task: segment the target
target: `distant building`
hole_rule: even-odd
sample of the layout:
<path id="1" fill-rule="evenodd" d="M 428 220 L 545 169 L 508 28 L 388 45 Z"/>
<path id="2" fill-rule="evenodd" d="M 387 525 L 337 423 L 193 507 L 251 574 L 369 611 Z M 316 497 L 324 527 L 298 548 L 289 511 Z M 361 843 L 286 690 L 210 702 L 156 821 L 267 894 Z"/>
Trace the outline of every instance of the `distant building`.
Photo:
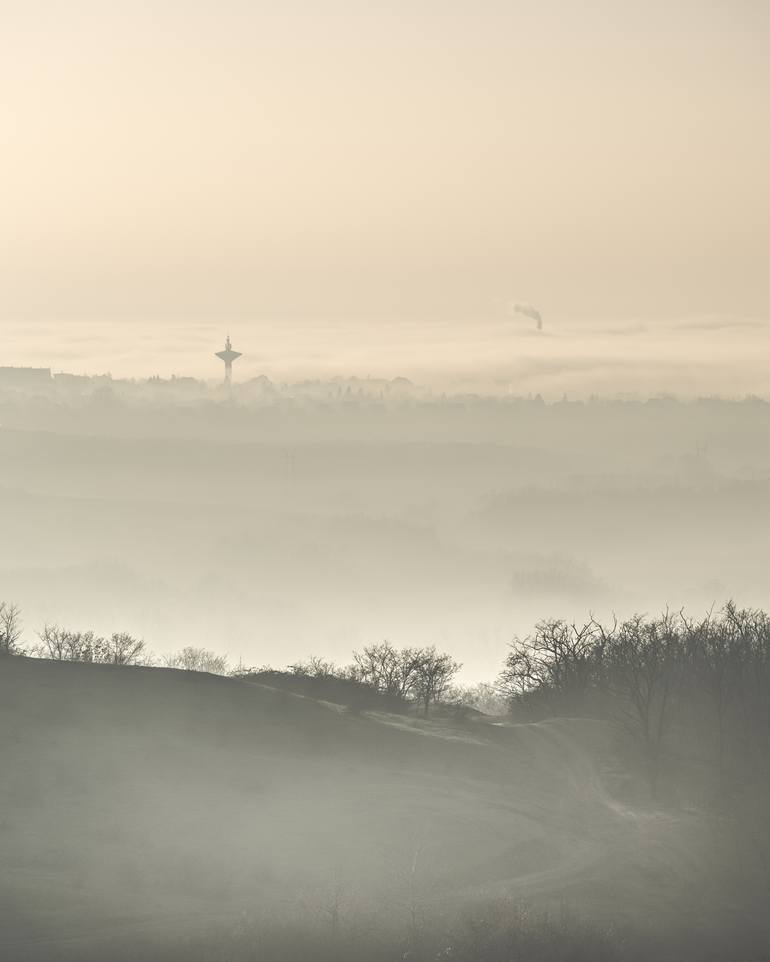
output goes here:
<path id="1" fill-rule="evenodd" d="M 112 386 L 115 383 L 110 375 L 92 375 L 74 374 L 66 372 L 54 373 L 53 378 L 57 394 L 67 398 L 81 398 L 92 397 L 96 392 Z"/>
<path id="2" fill-rule="evenodd" d="M 53 382 L 50 368 L 16 367 L 0 366 L 0 389 L 11 389 L 25 391 L 49 390 Z"/>
<path id="3" fill-rule="evenodd" d="M 232 378 L 232 365 L 235 360 L 242 356 L 242 354 L 233 350 L 230 338 L 228 333 L 226 340 L 224 350 L 214 354 L 223 361 L 225 365 L 225 376 L 224 381 L 225 385 L 230 386 Z"/>

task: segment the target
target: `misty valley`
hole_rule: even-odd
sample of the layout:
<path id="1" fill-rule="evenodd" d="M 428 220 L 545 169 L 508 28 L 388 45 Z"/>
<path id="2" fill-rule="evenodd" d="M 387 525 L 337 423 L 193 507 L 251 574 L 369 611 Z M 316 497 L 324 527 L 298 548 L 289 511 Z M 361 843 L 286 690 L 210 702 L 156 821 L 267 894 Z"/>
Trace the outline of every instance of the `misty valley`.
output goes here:
<path id="1" fill-rule="evenodd" d="M 251 383 L 236 384 L 231 402 L 213 393 L 194 395 L 174 382 L 85 381 L 82 389 L 42 397 L 9 390 L 0 395 L 1 519 L 9 551 L 3 564 L 3 597 L 23 607 L 31 631 L 50 621 L 107 632 L 127 629 L 163 652 L 191 644 L 227 652 L 237 662 L 283 665 L 317 651 L 334 660 L 347 659 L 353 647 L 385 637 L 402 644 L 439 643 L 454 650 L 472 681 L 496 672 L 501 651 L 514 634 L 525 635 L 542 616 L 571 618 L 682 608 L 698 612 L 733 598 L 743 605 L 762 606 L 766 597 L 765 549 L 770 528 L 770 444 L 767 403 L 759 400 L 541 402 L 513 397 L 423 396 L 400 385 L 341 383 L 295 385 L 255 398 Z"/>
<path id="2" fill-rule="evenodd" d="M 239 382 L 226 391 L 193 381 L 83 379 L 74 384 L 0 391 L 1 514 L 5 545 L 0 612 L 0 852 L 0 953 L 13 960 L 426 960 L 449 958 L 474 962 L 766 958 L 770 847 L 770 619 L 763 613 L 770 514 L 770 408 L 765 400 L 562 400 L 428 392 L 406 381 Z"/>

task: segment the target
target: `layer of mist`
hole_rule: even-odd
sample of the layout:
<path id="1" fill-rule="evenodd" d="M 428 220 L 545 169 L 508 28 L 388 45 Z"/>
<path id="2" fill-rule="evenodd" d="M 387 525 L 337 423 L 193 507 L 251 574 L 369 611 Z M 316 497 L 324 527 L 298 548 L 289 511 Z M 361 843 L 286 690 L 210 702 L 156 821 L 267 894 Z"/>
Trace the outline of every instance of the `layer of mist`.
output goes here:
<path id="1" fill-rule="evenodd" d="M 234 662 L 283 665 L 316 652 L 344 662 L 354 647 L 387 638 L 398 644 L 441 644 L 462 661 L 467 680 L 489 677 L 513 634 L 524 635 L 544 612 L 556 617 L 658 610 L 665 604 L 700 612 L 731 597 L 748 606 L 766 602 L 764 559 L 770 529 L 768 403 L 758 400 L 544 402 L 540 399 L 434 394 L 407 380 L 347 379 L 279 384 L 264 378 L 234 384 L 233 392 L 190 379 L 135 381 L 45 376 L 31 387 L 0 385 L 4 597 L 23 607 L 28 643 L 47 622 L 104 632 L 128 630 L 161 652 L 197 644 L 229 654 Z"/>
<path id="2" fill-rule="evenodd" d="M 646 397 L 663 392 L 681 397 L 767 395 L 770 358 L 770 321 L 767 317 L 723 314 L 674 317 L 659 315 L 625 317 L 551 316 L 544 307 L 541 331 L 533 319 L 514 312 L 505 298 L 489 298 L 472 314 L 429 316 L 348 315 L 339 317 L 270 316 L 208 320 L 140 319 L 0 318 L 0 336 L 5 341 L 4 364 L 41 366 L 79 374 L 109 374 L 120 378 L 183 375 L 218 380 L 222 364 L 213 357 L 229 329 L 235 348 L 243 353 L 236 366 L 236 377 L 244 381 L 263 375 L 280 384 L 338 377 L 408 378 L 430 390 L 523 396 L 539 393 L 548 400 L 616 395 Z"/>

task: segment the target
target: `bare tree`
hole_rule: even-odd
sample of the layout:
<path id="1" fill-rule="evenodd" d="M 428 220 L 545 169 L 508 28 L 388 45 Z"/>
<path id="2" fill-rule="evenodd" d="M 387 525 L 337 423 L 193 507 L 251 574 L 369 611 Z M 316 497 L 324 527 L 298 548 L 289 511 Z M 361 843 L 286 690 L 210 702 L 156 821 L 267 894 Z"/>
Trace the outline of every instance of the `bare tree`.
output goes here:
<path id="1" fill-rule="evenodd" d="M 378 644 L 367 646 L 360 652 L 354 652 L 353 657 L 354 661 L 351 671 L 352 677 L 384 694 L 401 699 L 407 698 L 413 693 L 418 682 L 423 653 L 420 649 L 410 648 L 396 649 L 388 640 Z"/>
<path id="2" fill-rule="evenodd" d="M 434 645 L 420 650 L 415 689 L 415 694 L 423 709 L 425 716 L 429 713 L 430 705 L 441 699 L 450 687 L 453 679 L 462 666 L 453 660 L 449 654 L 438 652 Z"/>
<path id="3" fill-rule="evenodd" d="M 391 643 L 384 641 L 382 643 L 366 646 L 359 652 L 353 652 L 353 661 L 352 672 L 361 683 L 369 685 L 379 691 L 397 695 L 399 687 L 399 653 Z"/>
<path id="4" fill-rule="evenodd" d="M 660 619 L 647 621 L 640 614 L 624 622 L 613 636 L 608 647 L 607 681 L 618 697 L 620 714 L 625 726 L 641 745 L 645 757 L 647 777 L 652 793 L 656 795 L 664 740 L 671 726 L 676 695 L 682 680 L 682 648 L 680 630 L 674 616 L 667 612 Z"/>
<path id="5" fill-rule="evenodd" d="M 109 639 L 104 640 L 100 648 L 100 660 L 105 663 L 110 663 L 118 665 L 137 665 L 143 662 L 146 651 L 146 646 L 144 641 L 124 632 L 112 634 Z"/>
<path id="6" fill-rule="evenodd" d="M 329 661 L 318 655 L 311 655 L 306 662 L 298 662 L 289 666 L 289 670 L 294 674 L 308 677 L 319 678 L 339 677 L 339 671 L 334 663 Z"/>
<path id="7" fill-rule="evenodd" d="M 41 657 L 55 660 L 79 662 L 98 662 L 102 660 L 102 653 L 105 640 L 97 637 L 93 631 L 82 632 L 69 630 L 57 625 L 50 625 L 46 624 L 43 630 L 37 634 L 41 642 L 34 647 L 34 653 Z"/>
<path id="8" fill-rule="evenodd" d="M 498 680 L 499 689 L 511 699 L 522 699 L 537 693 L 545 700 L 551 710 L 576 711 L 582 706 L 589 688 L 595 683 L 601 663 L 607 635 L 598 623 L 592 619 L 583 625 L 569 624 L 561 620 L 545 620 L 538 623 L 533 634 L 522 640 L 515 639 Z"/>
<path id="9" fill-rule="evenodd" d="M 226 655 L 220 655 L 207 649 L 190 646 L 186 646 L 178 652 L 164 657 L 163 661 L 166 667 L 223 675 L 228 674 L 228 659 Z"/>
<path id="10" fill-rule="evenodd" d="M 40 657 L 68 661 L 102 664 L 133 665 L 144 663 L 146 659 L 146 643 L 125 632 L 114 633 L 108 638 L 98 636 L 92 631 L 81 632 L 69 630 L 57 625 L 46 625 L 38 635 L 40 642 L 32 651 Z"/>
<path id="11" fill-rule="evenodd" d="M 20 609 L 14 604 L 8 604 L 0 601 L 0 655 L 10 655 L 22 653 L 19 644 L 22 633 L 22 626 Z"/>
<path id="12" fill-rule="evenodd" d="M 770 776 L 770 617 L 766 612 L 750 609 L 740 609 L 731 601 L 722 610 L 721 629 L 727 636 L 730 653 L 729 679 L 735 716 L 739 719 L 740 739 L 745 748 L 750 746 L 754 754 L 753 766 Z"/>

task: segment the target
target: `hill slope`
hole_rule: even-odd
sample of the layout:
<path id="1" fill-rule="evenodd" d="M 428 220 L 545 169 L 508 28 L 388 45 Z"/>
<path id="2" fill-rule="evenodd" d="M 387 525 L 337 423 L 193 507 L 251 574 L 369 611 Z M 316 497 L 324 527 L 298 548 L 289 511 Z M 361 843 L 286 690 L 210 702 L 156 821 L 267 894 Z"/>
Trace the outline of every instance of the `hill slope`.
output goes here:
<path id="1" fill-rule="evenodd" d="M 609 728 L 598 722 L 557 719 L 533 725 L 506 725 L 482 718 L 446 721 L 350 710 L 262 685 L 175 670 L 82 665 L 6 658 L 0 665 L 0 856 L 4 869 L 0 890 L 0 954 L 5 958 L 52 958 L 51 947 L 88 948 L 139 932 L 190 933 L 212 924 L 227 924 L 255 910 L 324 912 L 334 893 L 344 892 L 346 912 L 368 907 L 395 917 L 416 905 L 451 907 L 501 894 L 561 905 L 601 918 L 651 920 L 658 926 L 700 924 L 716 895 L 698 883 L 710 875 L 703 821 L 694 815 L 628 807 L 607 791 L 608 780 L 621 778 Z"/>

